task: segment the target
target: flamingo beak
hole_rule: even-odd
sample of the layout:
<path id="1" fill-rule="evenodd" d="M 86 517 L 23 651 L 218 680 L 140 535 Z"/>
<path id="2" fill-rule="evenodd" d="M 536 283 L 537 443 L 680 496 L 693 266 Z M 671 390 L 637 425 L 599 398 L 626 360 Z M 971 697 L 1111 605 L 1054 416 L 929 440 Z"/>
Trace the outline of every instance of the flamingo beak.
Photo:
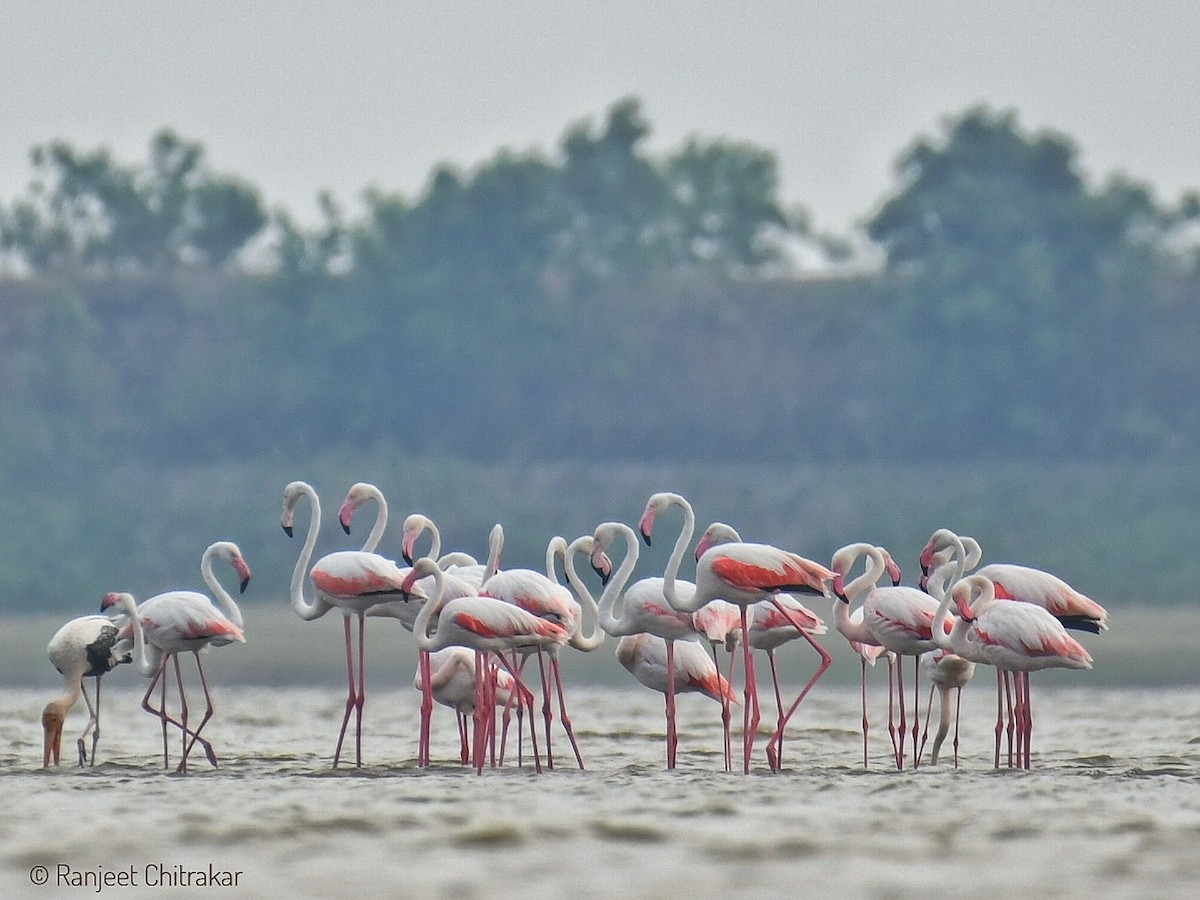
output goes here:
<path id="1" fill-rule="evenodd" d="M 413 550 L 413 542 L 407 538 L 402 542 L 402 557 L 408 566 L 412 567 L 414 560 L 412 552 Z"/>
<path id="2" fill-rule="evenodd" d="M 833 591 L 837 599 L 845 603 L 849 603 L 848 597 L 845 595 L 844 574 L 838 572 L 833 580 L 832 587 Z"/>
<path id="3" fill-rule="evenodd" d="M 652 508 L 645 511 L 639 523 L 639 530 L 647 546 L 651 546 L 651 534 L 653 529 L 655 518 L 655 510 Z"/>
<path id="4" fill-rule="evenodd" d="M 244 593 L 251 577 L 251 572 L 247 564 L 239 558 L 234 561 L 234 565 L 239 577 L 239 592 Z"/>

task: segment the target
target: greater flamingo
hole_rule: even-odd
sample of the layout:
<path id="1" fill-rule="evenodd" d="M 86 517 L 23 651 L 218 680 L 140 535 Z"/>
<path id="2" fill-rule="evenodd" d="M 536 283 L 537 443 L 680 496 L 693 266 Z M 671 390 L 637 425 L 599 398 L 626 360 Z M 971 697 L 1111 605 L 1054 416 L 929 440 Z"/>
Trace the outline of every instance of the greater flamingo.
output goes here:
<path id="1" fill-rule="evenodd" d="M 682 640 L 670 642 L 647 632 L 623 635 L 617 643 L 616 654 L 619 663 L 645 687 L 673 697 L 678 693 L 698 692 L 727 706 L 738 701 L 728 681 L 720 675 L 716 665 L 696 640 Z M 668 648 L 672 642 L 675 646 L 670 664 L 667 659 Z"/>
<path id="2" fill-rule="evenodd" d="M 897 767 L 903 769 L 907 726 L 907 718 L 904 695 L 903 656 L 914 657 L 913 764 L 918 765 L 919 717 L 919 656 L 935 648 L 930 631 L 938 603 L 921 589 L 899 585 L 877 587 L 877 581 L 887 568 L 884 550 L 871 544 L 860 542 L 840 548 L 833 557 L 832 567 L 837 574 L 833 591 L 844 602 L 835 607 L 836 627 L 847 639 L 881 645 L 900 657 L 897 667 L 898 702 L 900 707 L 900 720 L 896 759 Z M 845 576 L 858 558 L 864 555 L 869 559 L 867 571 L 846 585 Z M 849 620 L 849 604 L 862 597 L 863 621 L 857 625 Z"/>
<path id="3" fill-rule="evenodd" d="M 710 547 L 698 560 L 695 589 L 690 596 L 684 596 L 677 590 L 676 579 L 682 558 L 695 527 L 694 513 L 688 501 L 677 493 L 661 492 L 651 496 L 639 523 L 643 537 L 649 544 L 655 521 L 660 512 L 670 506 L 677 506 L 683 511 L 684 522 L 668 562 L 662 590 L 672 608 L 691 614 L 713 599 L 723 599 L 742 608 L 742 633 L 749 632 L 749 607 L 764 600 L 773 604 L 785 618 L 794 619 L 776 596 L 780 593 L 829 595 L 827 584 L 836 574 L 820 564 L 774 546 L 754 543 L 728 543 Z M 759 721 L 757 688 L 751 648 L 748 641 L 743 641 L 745 707 L 743 713 L 744 773 L 749 774 L 754 739 Z M 784 719 L 784 724 L 832 662 L 831 655 L 805 631 L 800 620 L 793 620 L 793 626 L 821 657 L 820 667 L 802 689 Z M 778 771 L 777 746 L 783 734 L 778 729 L 767 744 L 768 761 L 773 771 Z"/>
<path id="4" fill-rule="evenodd" d="M 791 594 L 778 593 L 775 601 L 787 608 L 789 615 L 782 616 L 774 603 L 762 602 L 753 605 L 750 638 L 751 649 L 764 651 L 768 657 L 777 712 L 777 764 L 782 765 L 783 732 L 789 713 L 785 713 L 774 651 L 780 646 L 801 636 L 795 625 L 798 620 L 807 635 L 824 635 L 827 630 L 822 620 Z M 740 608 L 723 600 L 714 600 L 699 610 L 693 617 L 697 628 L 708 636 L 716 660 L 717 643 L 724 643 L 731 656 L 741 635 Z M 725 523 L 715 522 L 708 526 L 697 543 L 694 554 L 697 562 L 712 547 L 728 543 L 742 543 L 742 538 L 735 528 Z M 726 730 L 726 769 L 730 768 L 729 760 L 728 705 L 724 705 L 723 714 Z M 731 657 L 730 671 L 732 677 L 733 661 Z"/>
<path id="5" fill-rule="evenodd" d="M 309 576 L 314 588 L 314 597 L 310 601 L 304 596 L 303 583 L 319 530 L 320 504 L 315 490 L 304 481 L 293 481 L 284 488 L 281 524 L 287 536 L 292 537 L 295 509 L 302 499 L 309 499 L 311 512 L 308 533 L 293 572 L 290 593 L 292 609 L 306 622 L 321 616 L 336 606 L 342 610 L 343 616 L 348 682 L 347 700 L 335 750 L 333 766 L 337 768 L 351 712 L 356 714 L 355 765 L 362 766 L 362 718 L 365 701 L 365 614 L 370 607 L 393 599 L 402 599 L 400 590 L 405 575 L 395 563 L 375 553 L 362 550 L 335 551 L 324 556 L 313 565 Z M 351 626 L 351 616 L 358 617 L 358 676 L 356 685 Z"/>
<path id="6" fill-rule="evenodd" d="M 477 589 L 482 586 L 483 581 L 498 571 L 504 540 L 503 526 L 498 523 L 493 526 L 489 534 L 489 553 L 486 563 L 480 564 L 469 554 L 457 550 L 440 556 L 441 542 L 440 531 L 430 518 L 422 514 L 414 513 L 407 516 L 403 526 L 402 541 L 402 557 L 410 567 L 415 559 L 415 542 L 427 529 L 431 534 L 431 549 L 425 555 L 436 559 L 444 571 L 454 575 L 473 585 Z"/>
<path id="7" fill-rule="evenodd" d="M 951 714 L 951 690 L 955 696 L 953 716 L 954 720 L 954 732 L 953 745 L 955 769 L 959 763 L 959 717 L 962 688 L 972 679 L 975 669 L 975 663 L 947 650 L 939 648 L 921 656 L 920 661 L 931 685 L 928 703 L 924 736 L 928 737 L 928 726 L 933 704 L 933 693 L 936 688 L 940 696 L 940 709 L 939 724 L 931 750 L 931 764 L 937 765 L 941 747 L 948 733 Z M 921 748 L 923 754 L 925 744 L 923 737 Z"/>
<path id="8" fill-rule="evenodd" d="M 505 652 L 542 648 L 565 643 L 569 635 L 561 624 L 535 615 L 502 600 L 479 596 L 460 597 L 443 602 L 442 589 L 444 574 L 435 561 L 427 557 L 415 561 L 404 581 L 402 591 L 414 589 L 419 578 L 433 576 L 435 583 L 434 597 L 424 604 L 414 626 L 414 634 L 418 647 L 432 652 L 447 646 L 466 646 L 476 651 L 476 690 L 474 750 L 477 772 L 481 774 L 484 763 L 484 744 L 495 703 L 490 694 L 490 679 L 483 677 L 487 671 L 486 654 L 493 653 L 514 678 L 514 686 L 529 711 L 535 770 L 542 772 L 533 722 L 533 696 L 504 657 Z M 430 633 L 429 628 L 434 612 L 438 614 L 436 631 Z"/>
<path id="9" fill-rule="evenodd" d="M 99 738 L 100 685 L 102 676 L 121 664 L 130 662 L 130 656 L 126 648 L 119 645 L 119 625 L 106 615 L 89 615 L 72 619 L 63 625 L 50 640 L 47 651 L 50 662 L 63 677 L 65 691 L 44 707 L 41 719 L 44 732 L 43 753 L 43 767 L 60 763 L 62 736 L 66 716 L 82 693 L 89 713 L 87 726 L 77 740 L 79 766 L 85 765 L 88 761 L 85 739 L 91 734 L 91 764 L 95 765 L 96 749 Z M 83 682 L 86 677 L 94 677 L 96 699 L 94 706 Z"/>
<path id="10" fill-rule="evenodd" d="M 593 567 L 598 566 L 600 558 L 619 536 L 625 540 L 626 552 L 619 566 L 604 589 L 598 604 L 599 625 L 607 633 L 615 637 L 646 633 L 653 634 L 665 641 L 665 658 L 668 674 L 663 684 L 666 701 L 666 767 L 674 770 L 676 763 L 677 733 L 675 720 L 674 679 L 669 673 L 673 670 L 675 646 L 679 641 L 694 641 L 698 636 L 691 612 L 680 611 L 672 607 L 664 592 L 664 579 L 655 577 L 641 579 L 625 590 L 639 556 L 637 537 L 632 528 L 622 522 L 606 522 L 597 526 L 593 535 Z M 695 585 L 680 581 L 676 589 L 683 596 L 690 596 Z M 617 616 L 615 611 L 617 600 L 621 599 L 621 615 Z"/>
<path id="11" fill-rule="evenodd" d="M 1015 673 L 1018 740 L 1018 767 L 1029 769 L 1032 713 L 1029 703 L 1029 672 L 1051 667 L 1091 669 L 1092 660 L 1086 649 L 1067 634 L 1062 623 L 1040 606 L 996 600 L 992 581 L 977 573 L 961 579 L 942 597 L 937 612 L 936 626 L 946 621 L 951 601 L 955 603 L 959 616 L 948 637 L 939 626 L 937 634 L 938 645 L 972 661 L 985 663 Z M 994 765 L 999 768 L 998 742 Z"/>
<path id="12" fill-rule="evenodd" d="M 166 733 L 168 723 L 176 724 L 183 731 L 183 748 L 178 770 L 181 774 L 187 772 L 187 758 L 196 742 L 201 743 L 211 764 L 216 767 L 217 761 L 210 744 L 199 735 L 215 711 L 202 664 L 200 653 L 209 647 L 245 642 L 242 615 L 236 603 L 213 573 L 213 560 L 219 558 L 233 568 L 238 578 L 239 592 L 244 592 L 252 574 L 236 544 L 226 541 L 212 543 L 205 551 L 201 561 L 202 578 L 220 606 L 219 610 L 206 594 L 187 590 L 174 590 L 150 597 L 136 607 L 136 616 L 131 616 L 131 627 L 137 621 L 144 633 L 144 640 L 161 654 L 161 660 L 142 701 L 142 708 L 160 718 L 164 741 L 164 767 L 170 767 Z M 188 705 L 178 655 L 182 652 L 191 652 L 194 656 L 206 703 L 205 714 L 194 730 L 188 730 Z M 177 723 L 168 716 L 166 709 L 166 669 L 168 662 L 173 662 L 179 693 L 181 712 Z M 102 611 L 115 607 L 127 610 L 126 594 L 110 593 L 102 600 Z M 150 702 L 150 697 L 161 680 L 160 708 L 155 709 Z M 132 630 L 137 641 L 137 627 Z"/>

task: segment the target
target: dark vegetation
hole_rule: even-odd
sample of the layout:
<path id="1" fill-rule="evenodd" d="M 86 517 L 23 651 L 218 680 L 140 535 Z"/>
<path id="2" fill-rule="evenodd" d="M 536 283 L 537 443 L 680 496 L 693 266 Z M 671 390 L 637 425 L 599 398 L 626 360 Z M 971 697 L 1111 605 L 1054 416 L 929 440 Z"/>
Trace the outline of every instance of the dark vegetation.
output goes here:
<path id="1" fill-rule="evenodd" d="M 417 198 L 370 191 L 357 218 L 326 197 L 324 223 L 310 228 L 265 207 L 255 186 L 208 169 L 201 145 L 165 130 L 152 140 L 147 162 L 131 164 L 60 141 L 32 151 L 34 178 L 24 195 L 0 207 L 0 476 L 7 513 L 0 550 L 0 602 L 4 609 L 77 608 L 122 583 L 144 592 L 192 582 L 202 546 L 221 536 L 282 559 L 263 592 L 283 593 L 292 546 L 273 531 L 282 484 L 304 476 L 334 508 L 352 480 L 377 480 L 401 515 L 421 506 L 480 553 L 488 521 L 507 520 L 517 562 L 536 563 L 548 534 L 637 514 L 648 490 L 689 485 L 700 517 L 719 514 L 758 538 L 792 538 L 813 557 L 857 537 L 913 543 L 939 524 L 957 524 L 1016 556 L 1070 574 L 1099 566 L 1090 591 L 1102 598 L 1110 575 L 1122 600 L 1182 601 L 1191 564 L 1165 560 L 1146 597 L 1136 596 L 1162 546 L 1177 552 L 1198 539 L 1196 459 L 1200 458 L 1200 258 L 1195 194 L 1164 204 L 1149 186 L 1118 174 L 1099 184 L 1085 175 L 1069 137 L 1023 129 L 1014 113 L 970 108 L 900 154 L 895 190 L 867 215 L 864 231 L 883 262 L 870 265 L 847 238 L 812 234 L 802 213 L 782 207 L 772 152 L 730 139 L 694 139 L 661 158 L 644 149 L 649 127 L 636 100 L 621 101 L 598 123 L 571 125 L 553 153 L 503 150 L 468 172 L 440 166 Z M 796 478 L 823 483 L 810 509 L 779 509 Z M 805 272 L 788 254 L 798 243 L 825 255 L 829 266 Z"/>

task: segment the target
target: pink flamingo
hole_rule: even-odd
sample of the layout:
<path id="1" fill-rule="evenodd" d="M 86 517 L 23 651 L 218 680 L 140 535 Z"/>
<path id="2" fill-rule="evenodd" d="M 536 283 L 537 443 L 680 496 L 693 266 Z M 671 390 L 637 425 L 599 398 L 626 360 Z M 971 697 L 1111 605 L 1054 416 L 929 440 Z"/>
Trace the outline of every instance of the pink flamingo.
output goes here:
<path id="1" fill-rule="evenodd" d="M 775 596 L 780 593 L 828 595 L 827 584 L 836 574 L 821 565 L 798 555 L 769 545 L 752 543 L 729 543 L 711 547 L 702 555 L 697 565 L 695 589 L 688 597 L 678 591 L 676 580 L 682 557 L 696 525 L 691 505 L 678 493 L 662 492 L 651 496 L 639 524 L 644 539 L 649 543 L 657 515 L 668 506 L 678 506 L 684 513 L 684 523 L 669 560 L 663 582 L 663 592 L 672 608 L 691 614 L 713 599 L 723 599 L 742 608 L 742 633 L 749 632 L 749 607 L 764 600 L 774 604 L 784 617 L 793 618 Z M 746 640 L 743 644 L 744 706 L 743 715 L 744 773 L 749 774 L 754 739 L 759 721 L 759 709 L 752 650 Z M 827 651 L 805 632 L 801 621 L 793 620 L 793 626 L 821 657 L 820 667 L 802 689 L 784 720 L 795 710 L 832 661 Z M 783 736 L 777 731 L 767 744 L 768 761 L 773 771 L 778 771 L 777 746 Z"/>
<path id="2" fill-rule="evenodd" d="M 99 716 L 101 678 L 118 665 L 130 661 L 129 652 L 118 642 L 119 625 L 106 615 L 90 615 L 72 619 L 63 625 L 50 640 L 47 649 L 49 660 L 64 679 L 64 692 L 47 704 L 42 713 L 42 724 L 44 733 L 43 766 L 59 765 L 63 731 L 66 715 L 82 694 L 89 713 L 88 724 L 77 740 L 79 766 L 89 763 L 85 740 L 91 734 L 91 764 L 95 765 L 96 749 L 100 734 Z M 94 707 L 83 682 L 86 677 L 94 677 L 96 698 Z"/>
<path id="3" fill-rule="evenodd" d="M 475 687 L 476 679 L 474 652 L 466 647 L 451 646 L 429 654 L 429 675 L 430 691 L 435 702 L 455 710 L 459 730 L 461 763 L 466 766 L 471 760 L 467 727 L 468 720 L 473 717 L 476 699 Z M 494 668 L 488 677 L 495 678 L 495 702 L 507 706 L 514 682 L 511 676 L 505 671 Z M 421 667 L 414 677 L 413 687 L 425 694 Z"/>
<path id="4" fill-rule="evenodd" d="M 244 592 L 252 574 L 237 546 L 231 542 L 221 541 L 210 545 L 202 556 L 201 571 L 204 581 L 221 606 L 219 610 L 207 595 L 195 591 L 177 590 L 159 594 L 145 600 L 132 612 L 132 598 L 129 594 L 110 593 L 102 600 L 101 611 L 117 607 L 129 614 L 136 646 L 139 624 L 146 643 L 154 647 L 161 659 L 142 701 L 142 708 L 160 718 L 164 741 L 164 767 L 169 767 L 167 723 L 176 724 L 183 733 L 183 748 L 178 772 L 187 772 L 187 758 L 196 742 L 201 743 L 211 764 L 216 768 L 217 760 L 210 744 L 199 735 L 215 711 L 199 653 L 209 647 L 244 642 L 243 621 L 238 605 L 217 579 L 213 571 L 213 560 L 219 558 L 230 565 L 237 574 L 240 592 Z M 178 655 L 184 651 L 193 653 L 207 706 L 204 716 L 193 731 L 188 729 L 188 706 Z M 181 711 L 178 723 L 166 713 L 167 662 L 173 662 L 179 693 Z M 151 693 L 161 680 L 160 708 L 154 708 L 150 702 Z M 146 674 L 152 659 L 145 657 L 144 649 L 138 667 Z"/>
<path id="5" fill-rule="evenodd" d="M 637 538 L 632 528 L 620 522 L 607 522 L 597 526 L 593 535 L 593 567 L 600 567 L 600 558 L 620 535 L 625 541 L 626 553 L 604 590 L 598 604 L 599 625 L 607 633 L 615 637 L 646 633 L 653 634 L 665 641 L 665 658 L 668 674 L 664 681 L 664 691 L 666 699 L 666 768 L 675 769 L 677 752 L 674 687 L 676 680 L 670 673 L 674 671 L 675 646 L 682 641 L 694 641 L 698 635 L 691 613 L 672 608 L 664 592 L 664 579 L 655 577 L 641 579 L 626 589 L 639 555 Z M 695 586 L 688 582 L 679 582 L 676 589 L 684 597 L 690 596 Z M 621 599 L 621 616 L 615 614 L 617 599 Z"/>
<path id="6" fill-rule="evenodd" d="M 855 543 L 839 549 L 833 558 L 832 566 L 837 575 L 833 590 L 846 606 L 835 610 L 838 630 L 850 640 L 881 645 L 899 656 L 914 656 L 913 765 L 917 765 L 919 730 L 919 656 L 935 648 L 930 631 L 938 603 L 921 589 L 899 585 L 876 587 L 877 581 L 887 568 L 883 549 L 867 543 Z M 897 768 L 903 768 L 907 727 L 902 659 L 898 665 L 898 700 L 900 708 L 900 723 L 897 747 Z M 869 558 L 868 572 L 846 585 L 844 578 L 858 557 L 863 555 Z M 848 606 L 859 597 L 863 598 L 863 622 L 857 627 L 849 620 Z"/>
<path id="7" fill-rule="evenodd" d="M 467 646 L 476 652 L 476 703 L 474 711 L 474 750 L 477 772 L 482 774 L 485 741 L 495 701 L 490 695 L 490 679 L 483 677 L 487 671 L 486 654 L 493 652 L 514 679 L 514 686 L 529 711 L 535 770 L 542 772 L 532 720 L 533 696 L 504 657 L 503 653 L 564 644 L 569 636 L 561 624 L 535 615 L 505 601 L 483 596 L 459 597 L 443 603 L 442 590 L 444 575 L 434 560 L 426 557 L 415 561 L 403 584 L 403 591 L 413 590 L 418 579 L 432 575 L 435 581 L 435 596 L 422 607 L 414 626 L 414 636 L 420 649 L 434 651 L 447 646 Z M 438 615 L 436 631 L 430 633 L 428 629 L 435 611 Z"/>
<path id="8" fill-rule="evenodd" d="M 782 765 L 783 730 L 794 709 L 785 713 L 774 652 L 778 647 L 801 636 L 795 622 L 799 621 L 807 635 L 824 635 L 827 630 L 822 620 L 791 594 L 779 593 L 775 598 L 777 603 L 787 608 L 788 616 L 782 615 L 774 603 L 761 602 L 753 605 L 749 642 L 751 649 L 764 651 L 768 657 L 777 712 L 777 764 Z M 721 599 L 709 603 L 693 616 L 697 629 L 705 633 L 712 644 L 715 663 L 717 642 L 724 642 L 731 655 L 741 635 L 740 608 Z M 743 542 L 740 535 L 733 527 L 721 522 L 714 522 L 708 526 L 698 542 L 694 553 L 697 563 L 710 548 L 722 544 Z M 726 729 L 726 770 L 730 770 L 728 707 L 726 703 L 722 711 Z M 730 674 L 732 679 L 733 661 L 731 657 Z"/>
<path id="9" fill-rule="evenodd" d="M 698 692 L 725 705 L 738 701 L 728 681 L 720 675 L 716 665 L 696 640 L 667 641 L 647 632 L 622 635 L 615 650 L 619 663 L 647 688 L 673 696 L 680 693 Z M 671 662 L 666 659 L 671 642 L 675 644 Z"/>
<path id="10" fill-rule="evenodd" d="M 309 601 L 304 595 L 303 582 L 315 544 L 319 527 L 320 507 L 316 491 L 304 481 L 294 481 L 285 486 L 281 524 L 287 536 L 292 537 L 295 510 L 301 500 L 308 498 L 311 510 L 308 533 L 293 572 L 290 593 L 292 609 L 305 621 L 320 617 L 336 606 L 342 610 L 343 615 L 348 681 L 348 694 L 333 761 L 334 769 L 338 766 L 351 711 L 356 713 L 355 755 L 357 767 L 362 765 L 362 718 L 365 701 L 365 614 L 370 607 L 387 601 L 400 599 L 405 574 L 391 561 L 375 553 L 363 550 L 338 551 L 325 555 L 312 566 L 309 576 L 314 588 L 314 597 Z M 358 676 L 356 685 L 351 626 L 351 616 L 358 617 Z M 354 492 L 353 487 L 341 509 L 344 514 Z M 379 519 L 384 519 L 385 507 L 381 506 Z"/>
<path id="11" fill-rule="evenodd" d="M 1018 738 L 1018 767 L 1029 769 L 1032 714 L 1029 702 L 1029 672 L 1051 667 L 1091 669 L 1092 660 L 1086 649 L 1068 635 L 1063 625 L 1042 607 L 1031 604 L 997 601 L 990 579 L 977 573 L 959 580 L 941 599 L 937 612 L 937 627 L 947 620 L 951 600 L 955 603 L 959 616 L 948 637 L 940 626 L 936 629 L 938 645 L 974 662 L 981 662 L 1015 673 Z M 994 766 L 999 767 L 998 752 Z"/>

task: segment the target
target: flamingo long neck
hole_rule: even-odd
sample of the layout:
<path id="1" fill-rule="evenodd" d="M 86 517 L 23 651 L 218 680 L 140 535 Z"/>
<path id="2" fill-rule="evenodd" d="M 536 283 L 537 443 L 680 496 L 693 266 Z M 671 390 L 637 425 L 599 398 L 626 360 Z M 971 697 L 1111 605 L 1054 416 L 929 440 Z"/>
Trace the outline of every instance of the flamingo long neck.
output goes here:
<path id="1" fill-rule="evenodd" d="M 676 579 L 684 555 L 693 535 L 695 527 L 695 515 L 689 502 L 681 495 L 673 495 L 670 502 L 682 509 L 684 518 L 683 525 L 667 563 L 664 575 L 663 592 L 670 606 L 678 611 L 695 612 L 703 603 L 689 605 L 679 599 L 676 589 Z M 707 602 L 699 590 L 693 598 Z"/>
<path id="2" fill-rule="evenodd" d="M 591 635 L 585 637 L 582 632 L 583 626 L 582 614 L 575 630 L 569 640 L 571 646 L 583 652 L 591 652 L 600 646 L 606 634 L 600 625 L 598 607 L 590 591 L 577 573 L 574 563 L 574 558 L 584 548 L 586 539 L 580 538 L 567 547 L 564 556 L 564 569 L 567 580 L 572 589 L 582 602 L 583 608 L 590 610 L 594 622 Z M 636 538 L 633 545 L 636 547 Z"/>
<path id="3" fill-rule="evenodd" d="M 228 619 L 236 625 L 239 629 L 243 628 L 243 619 L 239 608 L 233 598 L 217 578 L 213 570 L 212 560 L 218 550 L 218 545 L 212 545 L 205 552 L 202 558 L 201 565 L 202 578 L 220 604 Z"/>
<path id="4" fill-rule="evenodd" d="M 369 494 L 370 498 L 375 500 L 377 505 L 377 512 L 375 521 L 361 549 L 365 552 L 374 552 L 378 546 L 386 529 L 388 517 L 388 509 L 386 500 L 381 491 L 374 489 Z M 429 555 L 436 557 L 436 552 Z"/>
<path id="5" fill-rule="evenodd" d="M 614 613 L 614 607 L 617 599 L 621 594 L 630 578 L 637 563 L 639 552 L 637 537 L 632 528 L 622 523 L 614 523 L 614 527 L 624 538 L 626 545 L 626 553 L 620 565 L 603 590 L 597 609 L 598 622 L 603 631 L 614 636 L 618 636 L 629 633 L 624 614 L 619 620 Z"/>
<path id="6" fill-rule="evenodd" d="M 441 546 L 442 542 L 439 529 L 431 519 L 425 518 L 422 530 L 426 530 L 430 531 L 431 541 L 430 549 L 427 555 L 432 558 L 439 559 L 441 554 Z"/>
<path id="7" fill-rule="evenodd" d="M 489 533 L 489 555 L 483 575 L 483 583 L 498 571 L 499 561 L 504 541 L 504 533 L 502 527 L 498 522 Z"/>
<path id="8" fill-rule="evenodd" d="M 413 633 L 419 649 L 432 652 L 440 648 L 436 639 L 436 630 L 432 635 L 428 631 L 429 625 L 435 612 L 439 610 L 443 604 L 444 582 L 444 576 L 441 568 L 435 565 L 430 568 L 429 574 L 434 578 L 435 586 L 434 595 L 424 603 L 413 625 Z"/>
<path id="9" fill-rule="evenodd" d="M 290 600 L 292 608 L 302 620 L 309 621 L 321 617 L 333 607 L 316 597 L 309 601 L 304 595 L 304 583 L 318 535 L 321 511 L 319 500 L 315 491 L 309 488 L 303 492 L 310 500 L 311 517 L 305 541 L 293 572 L 290 587 Z"/>
<path id="10" fill-rule="evenodd" d="M 878 643 L 863 620 L 852 621 L 850 608 L 858 599 L 875 587 L 886 568 L 882 554 L 877 548 L 869 544 L 862 544 L 849 564 L 851 568 L 859 556 L 867 556 L 866 570 L 847 585 L 844 592 L 848 602 L 838 599 L 834 600 L 835 628 L 849 640 L 874 645 Z"/>

